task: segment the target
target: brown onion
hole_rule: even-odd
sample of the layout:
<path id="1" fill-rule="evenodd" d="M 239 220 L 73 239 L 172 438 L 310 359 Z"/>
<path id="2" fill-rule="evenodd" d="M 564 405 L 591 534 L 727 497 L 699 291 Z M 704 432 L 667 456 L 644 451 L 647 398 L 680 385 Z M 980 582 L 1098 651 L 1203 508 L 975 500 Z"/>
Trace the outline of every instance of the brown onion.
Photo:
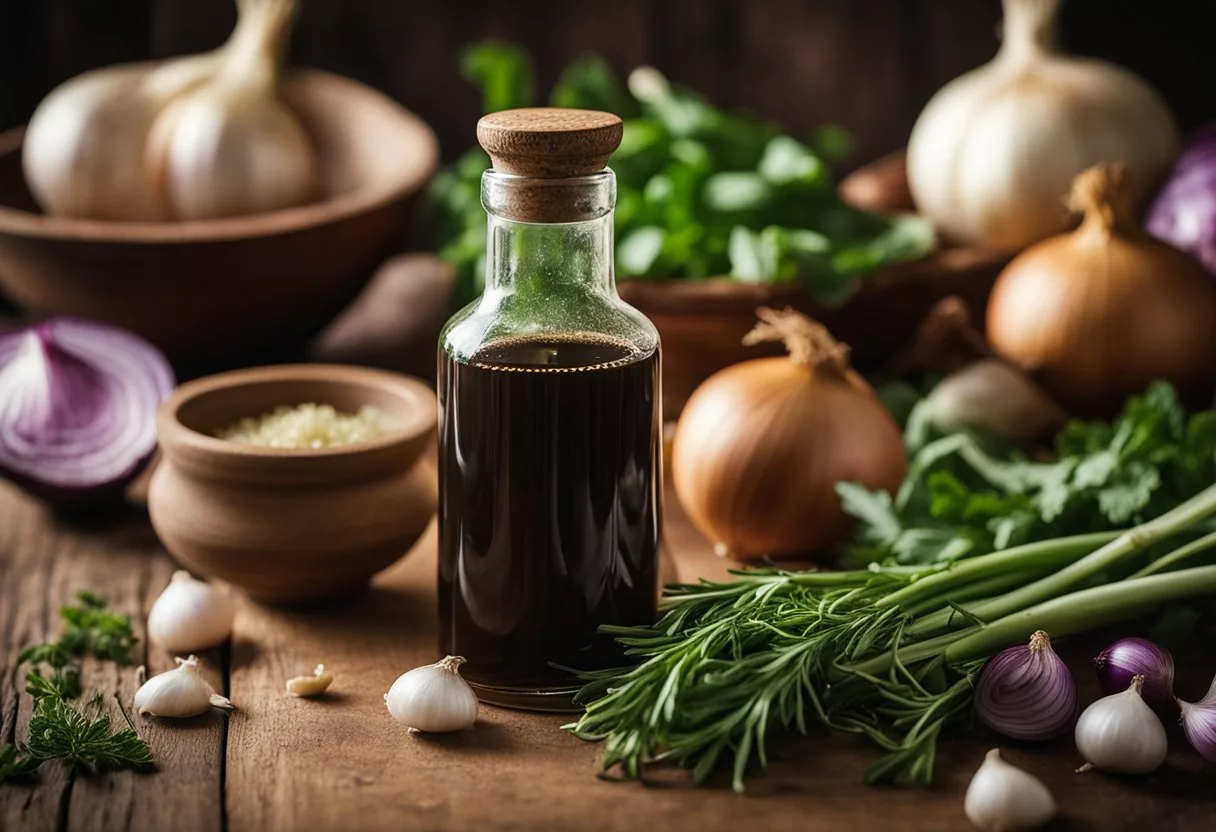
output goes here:
<path id="1" fill-rule="evenodd" d="M 858 482 L 872 489 L 896 490 L 908 469 L 899 428 L 867 382 L 848 366 L 848 348 L 834 341 L 823 326 L 790 309 L 781 312 L 762 308 L 757 312 L 762 322 L 743 340 L 746 344 L 783 340 L 790 356 L 750 360 L 727 368 L 710 377 L 693 393 L 681 415 L 674 440 L 672 474 L 678 499 L 695 526 L 723 552 L 745 559 L 802 555 L 818 552 L 847 537 L 853 520 L 844 513 L 834 486 L 841 481 Z"/>
<path id="2" fill-rule="evenodd" d="M 1148 236 L 1133 220 L 1121 165 L 1100 165 L 1084 171 L 1074 179 L 1070 207 L 1085 214 L 1079 229 L 1032 246 L 1011 262 L 998 278 L 988 306 L 987 331 L 994 349 L 1037 377 L 1049 394 L 1077 416 L 1099 416 L 1114 413 L 1128 396 L 1142 391 L 1152 380 L 1172 381 L 1186 400 L 1203 400 L 1210 396 L 1216 381 L 1216 291 L 1200 266 L 1177 250 Z"/>

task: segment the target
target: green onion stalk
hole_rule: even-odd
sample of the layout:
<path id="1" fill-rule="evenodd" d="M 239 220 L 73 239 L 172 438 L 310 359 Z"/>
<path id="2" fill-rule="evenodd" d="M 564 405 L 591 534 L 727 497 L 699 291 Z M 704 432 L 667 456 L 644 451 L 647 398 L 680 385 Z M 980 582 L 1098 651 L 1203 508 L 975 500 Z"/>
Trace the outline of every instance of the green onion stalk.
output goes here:
<path id="1" fill-rule="evenodd" d="M 649 767 L 666 761 L 689 769 L 699 784 L 730 759 L 735 790 L 742 791 L 749 766 L 766 764 L 765 740 L 776 729 L 806 733 L 811 725 L 868 737 L 884 753 L 864 774 L 869 782 L 931 783 L 938 739 L 944 732 L 970 723 L 973 682 L 987 657 L 1041 629 L 1057 638 L 1143 617 L 1172 602 L 1216 594 L 1216 565 L 1204 565 L 1202 556 L 1216 550 L 1216 533 L 1193 539 L 1200 523 L 1216 514 L 1216 485 L 1169 511 L 1132 529 L 1040 541 L 944 565 L 882 566 L 843 572 L 741 570 L 729 581 L 668 586 L 659 620 L 649 627 L 605 627 L 637 662 L 632 666 L 582 674 L 586 684 L 578 694 L 586 713 L 567 728 L 584 740 L 604 742 L 603 766 L 643 780 Z"/>

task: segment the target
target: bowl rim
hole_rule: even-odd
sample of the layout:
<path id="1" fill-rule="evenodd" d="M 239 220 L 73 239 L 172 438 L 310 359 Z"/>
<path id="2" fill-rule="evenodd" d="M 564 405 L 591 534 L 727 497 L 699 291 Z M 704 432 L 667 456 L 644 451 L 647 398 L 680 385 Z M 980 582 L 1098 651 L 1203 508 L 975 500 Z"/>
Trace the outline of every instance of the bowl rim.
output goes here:
<path id="1" fill-rule="evenodd" d="M 32 238 L 89 242 L 188 244 L 234 241 L 288 234 L 326 224 L 336 223 L 399 201 L 420 190 L 435 172 L 439 164 L 439 144 L 437 134 L 420 117 L 380 91 L 356 80 L 320 69 L 293 67 L 286 74 L 302 80 L 315 79 L 348 87 L 396 112 L 403 129 L 414 134 L 411 170 L 391 187 L 368 186 L 331 198 L 289 208 L 232 218 L 167 222 L 93 220 L 51 216 L 0 204 L 0 233 L 17 234 Z M 27 124 L 0 133 L 0 157 L 12 154 L 21 149 Z"/>
<path id="2" fill-rule="evenodd" d="M 415 377 L 379 369 L 341 364 L 286 364 L 247 368 L 214 374 L 183 383 L 159 406 L 157 414 L 158 441 L 164 453 L 169 446 L 216 458 L 248 460 L 299 460 L 299 464 L 329 460 L 347 460 L 375 456 L 415 445 L 435 429 L 438 418 L 437 396 L 429 385 Z M 419 404 L 404 424 L 380 437 L 351 444 L 321 448 L 274 448 L 238 443 L 205 434 L 186 425 L 180 418 L 181 409 L 202 396 L 232 388 L 291 381 L 307 381 L 375 387 L 403 398 L 415 398 Z M 410 459 L 407 466 L 413 464 L 417 459 Z"/>

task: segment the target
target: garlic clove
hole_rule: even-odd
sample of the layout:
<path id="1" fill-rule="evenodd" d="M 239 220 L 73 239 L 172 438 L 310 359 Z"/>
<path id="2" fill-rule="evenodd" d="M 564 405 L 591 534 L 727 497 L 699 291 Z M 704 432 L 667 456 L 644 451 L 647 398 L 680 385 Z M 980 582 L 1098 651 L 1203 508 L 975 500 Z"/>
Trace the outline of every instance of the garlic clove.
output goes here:
<path id="1" fill-rule="evenodd" d="M 998 749 L 991 749 L 971 781 L 964 800 L 964 811 L 969 820 L 978 828 L 987 832 L 1013 832 L 1039 828 L 1052 820 L 1057 812 L 1055 800 L 1045 785 L 1034 776 L 1004 761 Z"/>
<path id="2" fill-rule="evenodd" d="M 174 573 L 169 584 L 154 603 L 149 613 L 147 625 L 149 640 L 161 647 L 175 653 L 198 651 L 219 645 L 230 637 L 235 615 L 235 606 L 227 594 L 205 582 L 196 579 L 183 570 Z"/>
<path id="3" fill-rule="evenodd" d="M 465 662 L 464 657 L 448 656 L 436 664 L 416 668 L 400 676 L 385 695 L 386 706 L 393 718 L 416 731 L 440 733 L 460 730 L 472 726 L 477 719 L 479 707 L 478 700 L 469 685 L 459 674 L 459 666 Z"/>
<path id="4" fill-rule="evenodd" d="M 154 676 L 141 686 L 134 696 L 134 708 L 142 716 L 185 718 L 201 715 L 212 708 L 231 709 L 235 707 L 230 700 L 217 694 L 214 689 L 199 673 L 200 660 L 192 654 L 186 659 L 176 658 L 177 668 Z"/>
<path id="5" fill-rule="evenodd" d="M 288 694 L 299 697 L 312 697 L 319 696 L 325 693 L 332 683 L 334 678 L 332 674 L 326 671 L 324 664 L 317 664 L 313 676 L 298 676 L 287 680 L 286 689 Z"/>
<path id="6" fill-rule="evenodd" d="M 1003 361 L 995 359 L 983 359 L 949 375 L 934 387 L 926 401 L 929 418 L 941 429 L 949 431 L 979 429 L 1016 442 L 1027 442 L 1053 433 L 1065 424 L 1069 415 L 1022 371 Z"/>
<path id="7" fill-rule="evenodd" d="M 146 158 L 150 176 L 167 198 L 175 220 L 201 220 L 260 213 L 299 205 L 314 197 L 319 187 L 319 167 L 312 144 L 298 117 L 279 99 L 277 88 L 280 54 L 289 35 L 297 8 L 297 0 L 265 0 L 241 7 L 241 18 L 249 23 L 240 37 L 234 37 L 213 79 L 167 107 L 150 130 Z"/>

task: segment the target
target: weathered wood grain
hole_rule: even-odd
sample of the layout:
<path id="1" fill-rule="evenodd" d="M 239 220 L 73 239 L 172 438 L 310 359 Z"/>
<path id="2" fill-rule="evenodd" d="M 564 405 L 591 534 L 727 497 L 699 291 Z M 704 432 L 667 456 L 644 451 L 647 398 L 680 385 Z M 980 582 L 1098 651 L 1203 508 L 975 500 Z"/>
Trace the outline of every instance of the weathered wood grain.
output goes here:
<path id="1" fill-rule="evenodd" d="M 13 666 L 22 647 L 53 638 L 61 631 L 58 610 L 83 588 L 105 595 L 112 609 L 131 615 L 140 643 L 134 660 L 153 673 L 173 667 L 172 657 L 146 644 L 144 625 L 147 610 L 167 581 L 173 566 L 155 539 L 142 509 L 131 508 L 74 524 L 65 523 L 6 485 L 0 485 L 0 620 L 5 628 L 0 643 L 0 742 L 25 741 L 31 700 L 23 691 L 24 669 Z M 213 832 L 222 828 L 222 753 L 225 718 L 219 714 L 171 724 L 132 716 L 138 732 L 150 745 L 159 768 L 155 774 L 115 773 L 99 777 L 65 773 L 58 764 L 45 764 L 34 786 L 0 786 L 0 830 L 181 830 Z M 112 696 L 116 693 L 129 713 L 138 681 L 136 667 L 86 660 L 83 675 L 86 687 L 107 693 L 107 713 L 120 724 L 122 717 Z M 209 681 L 223 688 L 219 650 L 206 654 Z"/>

